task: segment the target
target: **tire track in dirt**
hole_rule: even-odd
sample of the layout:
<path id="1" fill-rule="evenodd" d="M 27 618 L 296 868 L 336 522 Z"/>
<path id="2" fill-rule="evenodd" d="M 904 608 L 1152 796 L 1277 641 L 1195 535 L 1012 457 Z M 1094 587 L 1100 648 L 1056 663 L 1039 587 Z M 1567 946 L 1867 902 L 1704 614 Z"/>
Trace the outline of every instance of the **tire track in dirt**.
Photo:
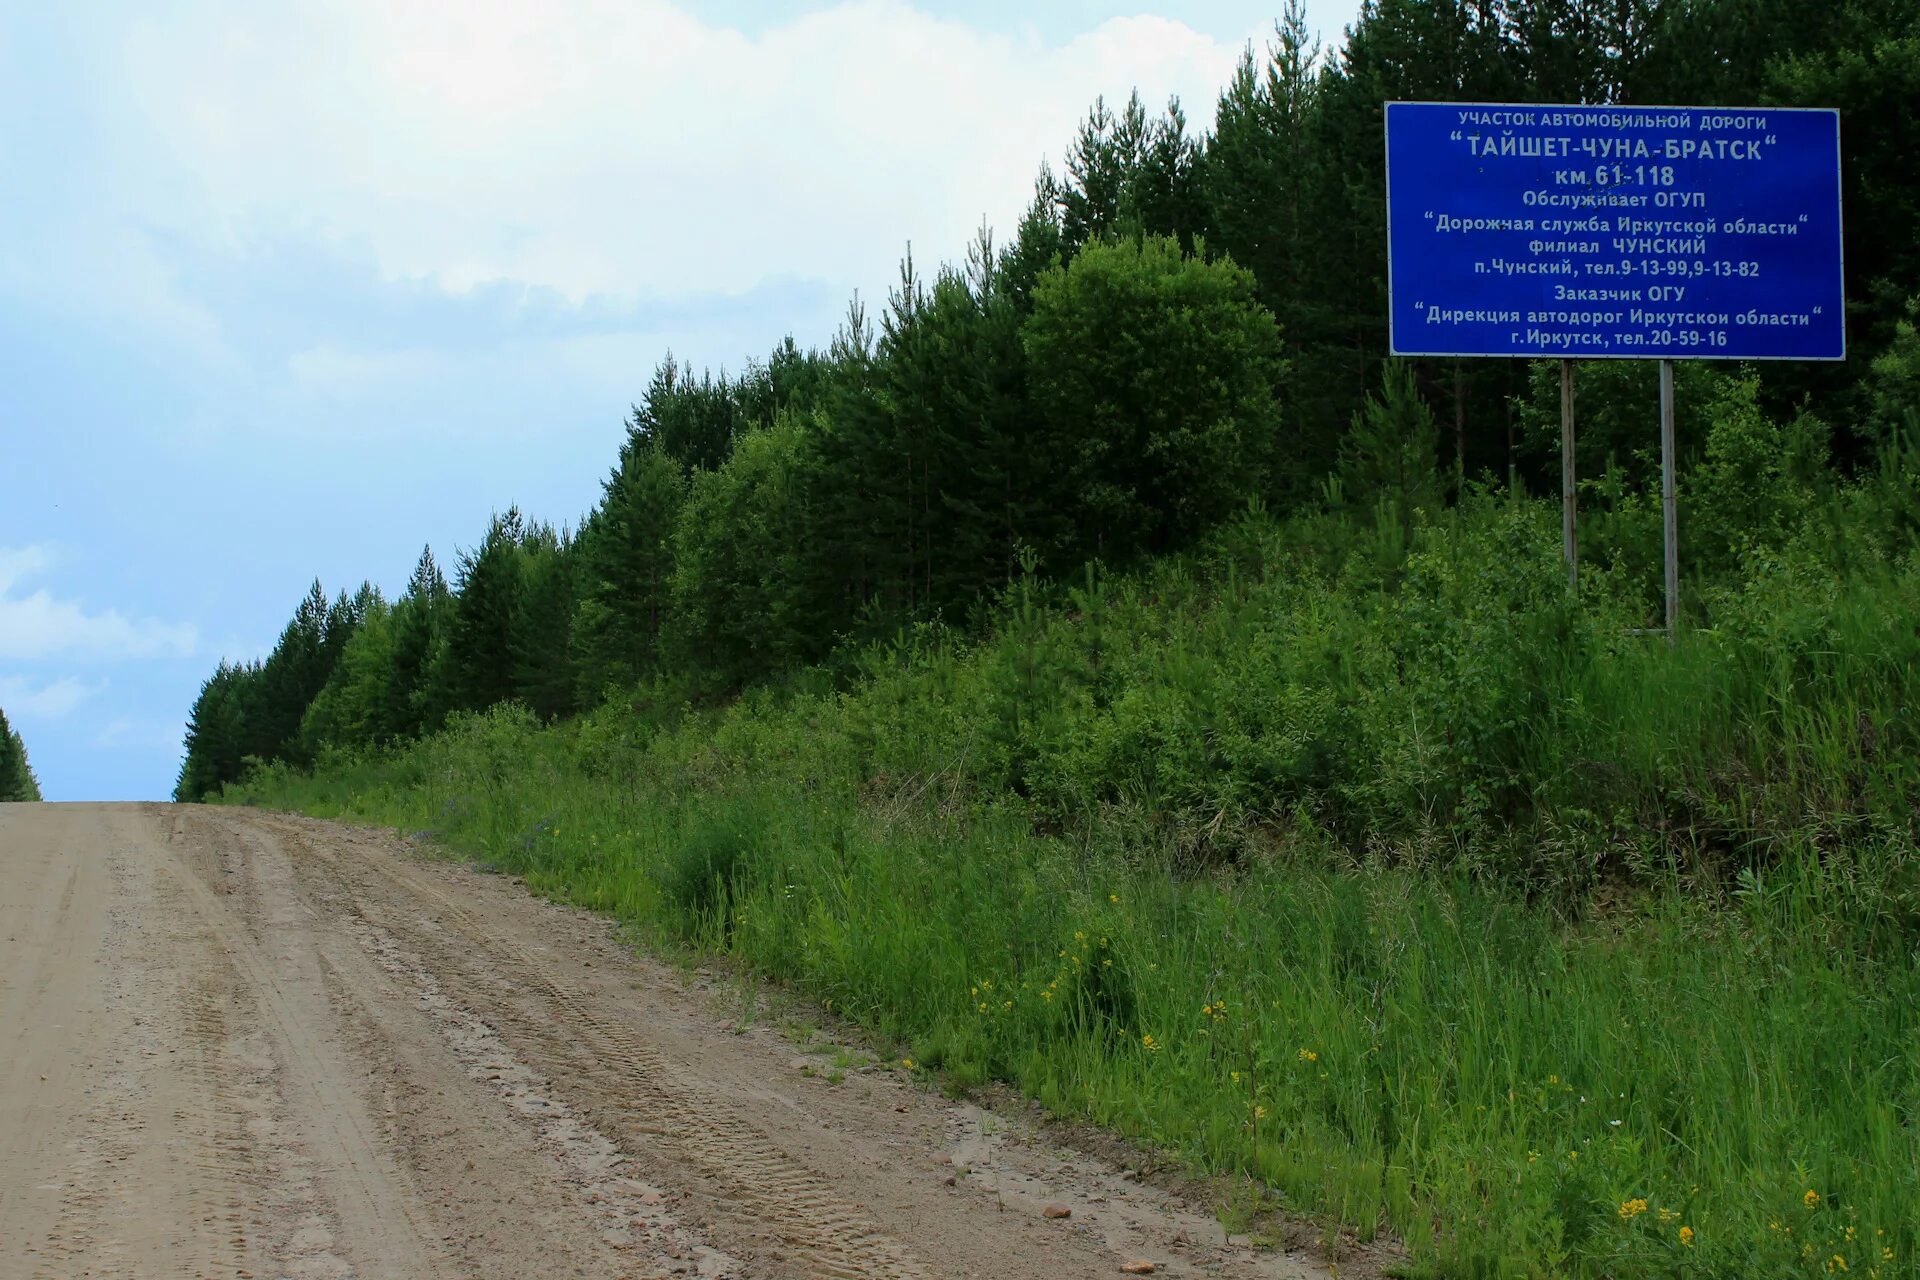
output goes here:
<path id="1" fill-rule="evenodd" d="M 673 1070 L 652 1047 L 617 1022 L 597 1015 L 574 990 L 554 978 L 539 960 L 488 928 L 487 924 L 426 881 L 398 865 L 359 858 L 355 869 L 378 876 L 407 897 L 432 908 L 430 913 L 408 915 L 383 908 L 354 885 L 340 858 L 294 830 L 282 830 L 305 858 L 329 865 L 352 902 L 351 910 L 377 934 L 406 936 L 410 944 L 433 954 L 435 973 L 468 975 L 467 1003 L 499 1004 L 470 974 L 476 956 L 484 956 L 489 974 L 541 997 L 559 1025 L 543 1027 L 527 1022 L 514 1029 L 532 1042 L 530 1056 L 591 1086 L 605 1110 L 647 1117 L 622 1128 L 672 1152 L 717 1184 L 734 1213 L 777 1237 L 788 1259 L 810 1274 L 842 1280 L 916 1280 L 930 1273 L 856 1207 L 835 1196 L 823 1181 L 732 1115 L 737 1102 L 704 1089 Z M 420 922 L 430 918 L 455 936 L 436 936 Z"/>

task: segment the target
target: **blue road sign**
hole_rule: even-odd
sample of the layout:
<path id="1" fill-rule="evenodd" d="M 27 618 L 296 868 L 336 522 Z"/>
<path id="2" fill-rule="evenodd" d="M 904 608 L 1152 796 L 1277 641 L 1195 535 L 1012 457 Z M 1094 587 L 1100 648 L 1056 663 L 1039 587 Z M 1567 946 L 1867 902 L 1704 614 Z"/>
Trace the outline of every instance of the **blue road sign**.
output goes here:
<path id="1" fill-rule="evenodd" d="M 1386 108 L 1391 349 L 1399 355 L 1843 360 L 1845 352 L 1837 111 L 1765 108 L 1613 107 L 1392 102 Z"/>

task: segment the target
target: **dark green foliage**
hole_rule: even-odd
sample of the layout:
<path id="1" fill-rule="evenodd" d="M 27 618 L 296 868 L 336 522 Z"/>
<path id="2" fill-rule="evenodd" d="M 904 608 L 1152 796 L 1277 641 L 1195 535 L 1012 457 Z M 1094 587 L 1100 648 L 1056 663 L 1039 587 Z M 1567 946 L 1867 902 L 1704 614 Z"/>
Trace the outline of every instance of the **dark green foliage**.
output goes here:
<path id="1" fill-rule="evenodd" d="M 513 641 L 521 613 L 526 562 L 521 543 L 527 531 L 518 508 L 510 508 L 504 515 L 495 515 L 480 546 L 462 556 L 445 661 L 451 708 L 459 710 L 483 710 L 515 696 Z"/>
<path id="2" fill-rule="evenodd" d="M 1382 517 L 1401 526 L 1403 539 L 1411 539 L 1415 511 L 1438 509 L 1440 491 L 1437 468 L 1438 433 L 1430 410 L 1415 388 L 1409 364 L 1393 359 L 1384 366 L 1382 391 L 1357 411 L 1343 445 L 1338 473 L 1345 499 L 1362 511 L 1378 511 Z"/>
<path id="3" fill-rule="evenodd" d="M 451 707 L 450 671 L 445 659 L 453 627 L 455 599 L 430 549 L 425 547 L 391 616 L 392 665 L 381 708 L 381 722 L 390 736 L 404 739 L 440 727 Z"/>
<path id="4" fill-rule="evenodd" d="M 508 642 L 514 695 L 545 721 L 573 711 L 576 678 L 572 636 L 576 597 L 576 546 L 566 534 L 538 524 L 526 532 L 521 544 L 520 584 Z"/>
<path id="5" fill-rule="evenodd" d="M 670 456 L 651 442 L 633 436 L 623 447 L 618 466 L 604 483 L 602 501 L 576 540 L 579 604 L 574 622 L 580 693 L 590 702 L 608 688 L 634 685 L 659 662 L 660 639 L 668 613 L 673 531 L 686 490 L 686 477 Z"/>
<path id="6" fill-rule="evenodd" d="M 259 664 L 242 665 L 223 661 L 202 687 L 189 716 L 184 745 L 185 755 L 173 798 L 190 803 L 206 798 L 243 775 L 248 751 L 247 716 L 250 690 L 259 683 Z"/>
<path id="7" fill-rule="evenodd" d="M 1034 418 L 1063 469 L 1051 478 L 1070 506 L 1073 542 L 1049 567 L 1071 567 L 1076 558 L 1097 557 L 1114 561 L 1179 545 L 1258 493 L 1269 477 L 1279 424 L 1273 389 L 1282 372 L 1278 327 L 1254 297 L 1253 277 L 1241 267 L 1184 256 L 1170 239 L 1086 246 L 1067 267 L 1053 269 L 1034 289 L 1034 311 L 1021 334 L 1030 370 Z"/>
<path id="8" fill-rule="evenodd" d="M 802 429 L 798 423 L 785 421 L 743 439 L 724 467 L 695 477 L 679 521 L 673 548 L 671 643 L 688 667 L 710 671 L 725 683 L 738 685 L 796 665 L 818 653 L 812 626 L 817 614 L 807 603 L 796 560 L 810 533 L 798 471 L 802 463 Z"/>
<path id="9" fill-rule="evenodd" d="M 38 801 L 42 798 L 38 782 L 30 766 L 22 736 L 9 725 L 3 710 L 0 710 L 0 802 Z"/>
<path id="10" fill-rule="evenodd" d="M 660 885 L 663 898 L 695 928 L 711 928 L 724 936 L 729 920 L 733 892 L 752 860 L 753 833 L 738 821 L 714 820 L 687 829 L 671 851 L 661 871 Z"/>

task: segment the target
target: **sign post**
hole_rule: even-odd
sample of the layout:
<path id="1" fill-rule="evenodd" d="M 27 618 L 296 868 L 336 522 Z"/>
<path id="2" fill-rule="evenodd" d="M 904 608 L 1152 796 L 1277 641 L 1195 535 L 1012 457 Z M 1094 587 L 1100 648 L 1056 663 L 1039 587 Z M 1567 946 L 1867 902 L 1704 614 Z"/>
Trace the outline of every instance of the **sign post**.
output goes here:
<path id="1" fill-rule="evenodd" d="M 1570 583 L 1577 583 L 1572 358 L 1637 358 L 1661 361 L 1662 501 L 1666 524 L 1666 631 L 1672 636 L 1677 620 L 1672 360 L 1844 360 L 1838 112 L 1825 109 L 1660 107 L 1394 102 L 1386 104 L 1390 346 L 1394 355 L 1561 359 L 1563 539 Z"/>
<path id="2" fill-rule="evenodd" d="M 1567 565 L 1569 590 L 1577 590 L 1577 509 L 1574 426 L 1574 395 L 1572 361 L 1562 357 L 1559 370 L 1560 375 L 1563 533 L 1563 555 Z"/>

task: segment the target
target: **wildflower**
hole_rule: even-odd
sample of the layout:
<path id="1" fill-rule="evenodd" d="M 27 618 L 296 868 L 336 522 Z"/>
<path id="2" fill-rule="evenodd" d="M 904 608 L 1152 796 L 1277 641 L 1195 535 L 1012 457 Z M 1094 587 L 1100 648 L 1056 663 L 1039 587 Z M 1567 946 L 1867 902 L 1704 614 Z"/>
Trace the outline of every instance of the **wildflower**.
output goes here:
<path id="1" fill-rule="evenodd" d="M 1053 990 L 1050 988 L 1041 992 L 1042 998 L 1049 1001 L 1053 998 Z"/>
<path id="2" fill-rule="evenodd" d="M 976 986 L 970 988 L 970 995 L 977 998 L 979 994 L 979 988 Z"/>
<path id="3" fill-rule="evenodd" d="M 914 1069 L 914 1061 L 910 1058 L 902 1058 L 901 1062 L 904 1067 L 909 1070 Z"/>
<path id="4" fill-rule="evenodd" d="M 1253 1115 L 1256 1120 L 1264 1119 L 1268 1113 L 1266 1108 L 1262 1105 L 1256 1104 L 1253 1109 Z"/>
<path id="5" fill-rule="evenodd" d="M 1557 1086 L 1560 1082 L 1559 1078 L 1556 1073 L 1548 1077 L 1548 1084 L 1551 1086 Z"/>
<path id="6" fill-rule="evenodd" d="M 1690 1226 L 1683 1225 L 1679 1230 L 1678 1237 L 1682 1245 L 1686 1247 L 1691 1247 L 1693 1243 L 1695 1233 Z"/>
<path id="7" fill-rule="evenodd" d="M 1011 1010 L 1013 1007 L 1013 1000 L 1004 1000 L 1002 1006 L 1004 1010 Z"/>
<path id="8" fill-rule="evenodd" d="M 1235 1084 L 1239 1083 L 1241 1077 L 1241 1073 L 1237 1071 L 1230 1071 L 1230 1080 Z"/>
<path id="9" fill-rule="evenodd" d="M 1530 1150 L 1527 1153 L 1527 1162 L 1530 1164 L 1535 1163 L 1539 1157 L 1539 1152 Z"/>
<path id="10" fill-rule="evenodd" d="M 1642 1198 L 1633 1198 L 1622 1202 L 1618 1211 L 1620 1218 L 1626 1222 L 1648 1210 L 1648 1202 Z"/>
<path id="11" fill-rule="evenodd" d="M 1120 900 L 1117 893 L 1109 893 L 1109 903 L 1117 905 Z"/>
<path id="12" fill-rule="evenodd" d="M 1842 1273 L 1846 1272 L 1848 1268 L 1845 1258 L 1835 1253 L 1828 1261 L 1826 1269 L 1829 1274 Z"/>
<path id="13" fill-rule="evenodd" d="M 985 1001 L 979 1003 L 978 1008 L 978 1012 L 985 1014 L 987 1012 L 989 1007 Z"/>
<path id="14" fill-rule="evenodd" d="M 1312 1062 L 1317 1061 L 1318 1056 L 1316 1052 L 1307 1048 L 1303 1047 L 1298 1051 L 1298 1059 L 1303 1062 Z"/>
<path id="15" fill-rule="evenodd" d="M 1078 942 L 1084 943 L 1087 939 L 1087 934 L 1083 931 L 1076 931 L 1073 938 Z"/>
<path id="16" fill-rule="evenodd" d="M 1145 1033 L 1142 1037 L 1142 1042 L 1143 1048 L 1149 1052 L 1158 1052 L 1162 1047 L 1161 1043 L 1150 1033 Z"/>
<path id="17" fill-rule="evenodd" d="M 1658 1211 L 1659 1221 L 1664 1225 L 1674 1221 L 1681 1215 L 1676 1211 L 1664 1208 Z"/>
<path id="18" fill-rule="evenodd" d="M 1803 1196 L 1803 1204 L 1809 1209 L 1815 1208 L 1819 1205 L 1821 1198 L 1818 1192 L 1812 1189 L 1808 1189 Z"/>

